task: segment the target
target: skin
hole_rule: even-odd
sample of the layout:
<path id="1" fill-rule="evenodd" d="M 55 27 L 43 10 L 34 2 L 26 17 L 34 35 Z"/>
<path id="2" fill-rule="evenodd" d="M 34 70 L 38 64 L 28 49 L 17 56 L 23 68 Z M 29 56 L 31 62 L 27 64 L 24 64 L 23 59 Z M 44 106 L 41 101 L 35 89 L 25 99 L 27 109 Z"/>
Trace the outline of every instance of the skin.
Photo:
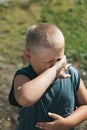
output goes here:
<path id="1" fill-rule="evenodd" d="M 64 70 L 66 63 L 66 57 L 64 55 L 64 45 L 62 45 L 61 49 L 47 49 L 49 48 L 41 49 L 43 48 L 37 49 L 41 51 L 36 53 L 29 52 L 29 50 L 25 50 L 24 55 L 26 60 L 31 63 L 32 66 L 34 70 L 37 74 L 38 75 L 35 79 L 31 80 L 27 77 L 24 75 L 19 75 L 15 77 L 14 82 L 14 91 L 15 97 L 18 103 L 23 106 L 28 106 L 32 105 L 38 101 L 50 85 L 53 81 L 53 80 L 58 77 L 62 77 L 66 78 L 71 76 L 67 74 L 64 74 Z M 67 65 L 66 68 L 68 67 Z M 42 83 L 43 81 L 43 85 Z M 60 50 L 62 51 L 59 51 Z"/>
<path id="2" fill-rule="evenodd" d="M 78 88 L 77 94 L 77 98 L 79 106 L 76 110 L 77 111 L 75 111 L 69 116 L 65 118 L 61 117 L 61 116 L 54 113 L 49 112 L 48 115 L 54 119 L 54 121 L 50 122 L 37 122 L 36 127 L 41 129 L 44 130 L 69 130 L 73 128 L 85 120 L 87 120 L 87 89 L 86 89 L 84 84 L 82 80 L 83 79 L 80 79 L 79 90 Z"/>
<path id="3" fill-rule="evenodd" d="M 62 117 L 54 113 L 50 113 L 50 112 L 47 114 L 55 120 L 52 122 L 38 122 L 36 125 L 36 127 L 41 129 L 44 130 L 69 130 L 76 126 L 83 121 L 87 119 L 87 113 L 86 115 L 87 111 L 87 106 L 86 105 L 82 105 L 84 106 L 81 106 L 69 116 L 65 118 Z"/>
<path id="4" fill-rule="evenodd" d="M 77 92 L 77 96 L 78 100 L 80 106 L 75 110 L 77 111 L 75 111 L 69 116 L 65 118 L 61 117 L 61 116 L 54 113 L 50 113 L 50 112 L 47 114 L 55 120 L 52 122 L 39 122 L 36 124 L 36 128 L 37 127 L 44 130 L 69 130 L 74 127 L 81 123 L 82 122 L 86 120 L 87 120 L 87 91 L 84 85 L 82 79 L 80 82 L 79 88 Z"/>
<path id="5" fill-rule="evenodd" d="M 40 52 L 34 54 L 28 50 L 26 49 L 24 53 L 25 58 L 32 66 L 34 70 L 37 74 L 38 75 L 35 79 L 31 80 L 27 77 L 24 75 L 19 75 L 15 77 L 14 82 L 14 91 L 15 97 L 18 103 L 23 106 L 28 106 L 28 107 L 36 103 L 41 97 L 48 88 L 55 78 L 61 77 L 66 78 L 71 76 L 69 75 L 64 74 L 64 70 L 67 69 L 66 62 L 66 58 L 64 55 L 64 47 L 62 44 L 62 48 L 54 49 L 40 49 Z M 55 120 L 52 122 L 39 122 L 36 124 L 36 128 L 37 127 L 44 130 L 69 130 L 80 123 L 81 122 L 87 119 L 87 91 L 82 80 L 80 82 L 79 88 L 77 92 L 77 97 L 79 104 L 80 107 L 74 112 L 69 116 L 66 118 L 64 118 L 60 116 L 53 113 L 49 113 L 49 117 L 50 116 Z M 43 81 L 43 85 L 42 83 Z M 59 51 L 60 50 L 62 51 Z"/>

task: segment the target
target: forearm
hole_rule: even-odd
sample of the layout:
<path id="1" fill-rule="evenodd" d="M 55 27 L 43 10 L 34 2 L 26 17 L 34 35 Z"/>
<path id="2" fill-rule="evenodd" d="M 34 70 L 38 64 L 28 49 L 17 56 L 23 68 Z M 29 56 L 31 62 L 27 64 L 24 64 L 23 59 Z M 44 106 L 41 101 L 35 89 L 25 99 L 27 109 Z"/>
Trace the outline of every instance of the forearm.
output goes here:
<path id="1" fill-rule="evenodd" d="M 69 122 L 70 124 L 70 128 L 72 128 L 76 126 L 82 122 L 86 120 L 87 120 L 87 105 L 82 105 L 84 106 L 80 106 L 80 107 L 75 110 L 77 111 L 74 111 L 71 115 L 66 118 Z"/>
<path id="2" fill-rule="evenodd" d="M 50 68 L 44 72 L 34 79 L 24 84 L 23 85 L 21 88 L 21 92 L 25 101 L 26 101 L 26 106 L 32 105 L 33 104 L 41 98 L 41 97 L 50 85 L 55 78 L 56 77 L 56 73 L 55 68 L 52 67 Z"/>
<path id="3" fill-rule="evenodd" d="M 24 78 L 25 77 L 19 78 L 16 82 L 15 80 L 16 84 L 18 82 L 20 83 L 18 84 L 13 85 L 15 86 L 15 97 L 19 104 L 25 106 L 29 106 L 37 102 L 48 88 L 53 81 L 57 76 L 59 73 L 63 68 L 64 64 L 66 60 L 66 59 L 65 55 L 64 58 L 60 61 L 59 61 L 56 63 L 51 67 L 46 70 L 34 79 L 32 80 L 27 79 L 27 80 L 22 81 L 20 80 Z M 70 76 L 64 76 L 64 78 L 65 78 Z"/>

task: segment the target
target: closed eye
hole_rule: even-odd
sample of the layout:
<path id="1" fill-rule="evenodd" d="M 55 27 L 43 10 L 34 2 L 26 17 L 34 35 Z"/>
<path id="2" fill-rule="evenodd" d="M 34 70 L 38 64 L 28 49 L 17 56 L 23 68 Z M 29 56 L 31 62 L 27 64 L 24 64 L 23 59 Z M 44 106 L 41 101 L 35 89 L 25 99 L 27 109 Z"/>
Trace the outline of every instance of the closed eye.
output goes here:
<path id="1" fill-rule="evenodd" d="M 58 58 L 57 61 L 60 61 L 62 59 Z"/>
<path id="2" fill-rule="evenodd" d="M 48 62 L 46 62 L 51 64 L 57 62 L 61 60 L 61 58 L 59 58 L 55 60 L 51 60 Z"/>

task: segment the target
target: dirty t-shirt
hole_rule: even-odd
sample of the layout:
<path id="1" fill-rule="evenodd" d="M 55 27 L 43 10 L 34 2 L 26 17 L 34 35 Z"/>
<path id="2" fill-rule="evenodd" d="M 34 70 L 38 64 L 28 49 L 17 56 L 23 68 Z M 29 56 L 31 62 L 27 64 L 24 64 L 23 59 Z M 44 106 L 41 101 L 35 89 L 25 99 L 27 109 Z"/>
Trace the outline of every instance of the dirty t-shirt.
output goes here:
<path id="1" fill-rule="evenodd" d="M 17 130 L 38 130 L 40 129 L 36 128 L 36 123 L 42 121 L 53 121 L 53 119 L 48 116 L 48 112 L 56 113 L 57 114 L 65 118 L 66 117 L 70 115 L 75 109 L 78 103 L 76 97 L 76 92 L 78 89 L 80 80 L 80 76 L 76 69 L 71 66 L 66 72 L 67 74 L 68 72 L 71 76 L 70 78 L 64 79 L 55 79 L 48 89 L 47 90 L 43 95 L 38 102 L 31 106 L 27 107 L 23 107 L 19 105 L 15 99 L 14 94 L 14 86 L 13 84 L 12 87 L 11 91 L 9 95 L 9 100 L 12 105 L 18 106 L 20 107 L 20 111 L 18 121 L 19 122 L 17 126 Z M 21 74 L 25 75 L 31 79 L 31 80 L 38 76 L 36 74 L 31 66 L 31 65 L 28 66 L 23 68 L 17 71 L 14 77 L 17 75 Z M 13 79 L 13 83 L 14 85 L 14 80 Z M 43 81 L 42 84 L 44 84 Z M 73 128 L 72 130 L 74 130 Z"/>

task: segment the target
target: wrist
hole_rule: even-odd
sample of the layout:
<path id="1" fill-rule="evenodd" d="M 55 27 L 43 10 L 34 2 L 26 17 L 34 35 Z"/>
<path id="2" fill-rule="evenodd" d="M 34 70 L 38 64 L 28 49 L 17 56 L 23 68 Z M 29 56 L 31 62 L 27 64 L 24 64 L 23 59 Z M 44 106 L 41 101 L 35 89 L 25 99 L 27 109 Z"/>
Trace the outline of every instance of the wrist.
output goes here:
<path id="1" fill-rule="evenodd" d="M 71 117 L 72 116 L 68 116 L 67 118 L 66 116 L 66 121 L 69 129 L 71 129 L 75 127 L 76 126 L 75 121 L 76 120 L 72 120 Z"/>
<path id="2" fill-rule="evenodd" d="M 58 71 L 57 73 L 57 69 L 56 66 L 52 66 L 50 69 L 54 72 L 53 73 L 55 76 L 56 78 Z"/>
<path id="3" fill-rule="evenodd" d="M 65 120 L 66 125 L 67 129 L 72 129 L 74 126 L 72 122 L 66 117 Z"/>

